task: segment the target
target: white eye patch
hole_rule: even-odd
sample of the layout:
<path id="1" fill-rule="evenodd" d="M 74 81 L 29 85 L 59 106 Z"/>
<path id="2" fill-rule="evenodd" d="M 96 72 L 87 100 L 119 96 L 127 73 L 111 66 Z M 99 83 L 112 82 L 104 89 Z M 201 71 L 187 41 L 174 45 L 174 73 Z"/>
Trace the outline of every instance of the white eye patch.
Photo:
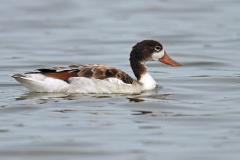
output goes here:
<path id="1" fill-rule="evenodd" d="M 156 61 L 163 57 L 165 52 L 163 48 L 161 51 L 157 52 L 153 52 L 152 56 L 152 60 Z"/>

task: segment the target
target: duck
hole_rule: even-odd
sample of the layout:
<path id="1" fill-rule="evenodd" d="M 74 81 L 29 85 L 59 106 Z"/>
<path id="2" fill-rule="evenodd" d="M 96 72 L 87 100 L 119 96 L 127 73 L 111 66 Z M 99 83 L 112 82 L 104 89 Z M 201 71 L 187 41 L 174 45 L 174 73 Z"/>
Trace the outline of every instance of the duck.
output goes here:
<path id="1" fill-rule="evenodd" d="M 143 40 L 143 41 L 136 43 L 132 48 L 129 59 L 131 67 L 136 79 L 131 77 L 130 75 L 120 69 L 106 65 L 100 64 L 71 65 L 67 66 L 62 66 L 46 68 L 41 68 L 36 70 L 32 72 L 27 72 L 23 74 L 15 74 L 12 76 L 14 79 L 32 92 L 64 93 L 81 93 L 85 94 L 94 93 L 105 93 L 110 94 L 114 93 L 129 94 L 136 94 L 157 88 L 157 83 L 150 74 L 147 67 L 146 62 L 149 61 L 159 61 L 165 64 L 170 66 L 177 67 L 181 66 L 181 64 L 172 59 L 167 53 L 163 46 L 160 42 L 153 40 Z"/>

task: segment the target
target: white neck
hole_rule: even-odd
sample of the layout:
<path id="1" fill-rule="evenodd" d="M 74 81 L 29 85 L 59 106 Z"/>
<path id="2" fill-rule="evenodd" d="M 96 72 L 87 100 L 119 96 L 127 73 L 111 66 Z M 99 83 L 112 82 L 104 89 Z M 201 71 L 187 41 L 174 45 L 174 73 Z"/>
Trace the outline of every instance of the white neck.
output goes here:
<path id="1" fill-rule="evenodd" d="M 157 83 L 156 82 L 148 72 L 144 73 L 143 76 L 142 74 L 140 79 L 139 82 L 143 84 L 143 90 L 151 90 L 155 88 Z"/>

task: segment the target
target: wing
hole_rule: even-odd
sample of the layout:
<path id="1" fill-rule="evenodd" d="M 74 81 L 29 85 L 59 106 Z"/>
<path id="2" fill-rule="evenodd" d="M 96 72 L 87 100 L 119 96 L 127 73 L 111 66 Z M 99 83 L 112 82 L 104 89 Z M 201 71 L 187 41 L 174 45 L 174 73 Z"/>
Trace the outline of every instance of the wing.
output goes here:
<path id="1" fill-rule="evenodd" d="M 83 67 L 83 65 L 72 65 L 64 67 L 59 67 L 43 68 L 37 69 L 37 71 L 35 72 L 28 72 L 24 74 L 37 74 L 39 73 L 45 75 L 45 76 L 54 78 L 63 80 L 67 82 L 69 79 L 69 78 L 73 77 L 77 77 L 78 76 L 77 74 L 80 70 L 81 67 Z"/>
<path id="2" fill-rule="evenodd" d="M 38 69 L 38 72 L 29 72 L 26 74 L 31 73 L 40 73 L 45 75 L 46 76 L 67 81 L 72 77 L 85 77 L 93 79 L 99 79 L 103 80 L 109 78 L 116 78 L 128 84 L 132 84 L 135 80 L 129 76 L 129 75 L 122 71 L 113 67 L 105 66 L 107 65 L 87 64 L 89 65 L 73 65 L 65 67 L 58 67 L 46 68 Z"/>
<path id="3" fill-rule="evenodd" d="M 122 71 L 113 67 L 111 67 L 103 65 L 89 65 L 84 67 L 78 72 L 78 76 L 81 77 L 85 77 L 97 79 L 101 79 L 103 80 L 109 78 L 116 78 L 128 84 L 132 84 L 135 80 L 129 76 L 129 75 Z"/>

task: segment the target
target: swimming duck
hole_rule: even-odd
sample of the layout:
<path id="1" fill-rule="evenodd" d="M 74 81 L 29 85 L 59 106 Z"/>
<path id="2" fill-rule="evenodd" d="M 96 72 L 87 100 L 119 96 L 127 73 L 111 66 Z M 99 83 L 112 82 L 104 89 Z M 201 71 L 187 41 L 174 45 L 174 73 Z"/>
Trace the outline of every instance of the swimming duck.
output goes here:
<path id="1" fill-rule="evenodd" d="M 123 71 L 119 69 L 110 66 L 97 64 L 76 65 L 72 65 L 65 67 L 61 67 L 43 68 L 39 69 L 35 72 L 29 72 L 22 74 L 16 74 L 12 76 L 14 79 L 33 92 L 50 92 L 73 93 L 125 93 L 132 94 L 139 93 L 156 88 L 157 84 L 148 71 L 147 67 L 145 64 L 146 61 L 159 61 L 165 64 L 175 67 L 181 66 L 181 65 L 169 57 L 166 51 L 163 47 L 162 44 L 157 41 L 153 40 L 144 40 L 139 42 L 133 46 L 130 55 L 130 64 L 133 72 L 136 77 L 136 80 Z"/>

